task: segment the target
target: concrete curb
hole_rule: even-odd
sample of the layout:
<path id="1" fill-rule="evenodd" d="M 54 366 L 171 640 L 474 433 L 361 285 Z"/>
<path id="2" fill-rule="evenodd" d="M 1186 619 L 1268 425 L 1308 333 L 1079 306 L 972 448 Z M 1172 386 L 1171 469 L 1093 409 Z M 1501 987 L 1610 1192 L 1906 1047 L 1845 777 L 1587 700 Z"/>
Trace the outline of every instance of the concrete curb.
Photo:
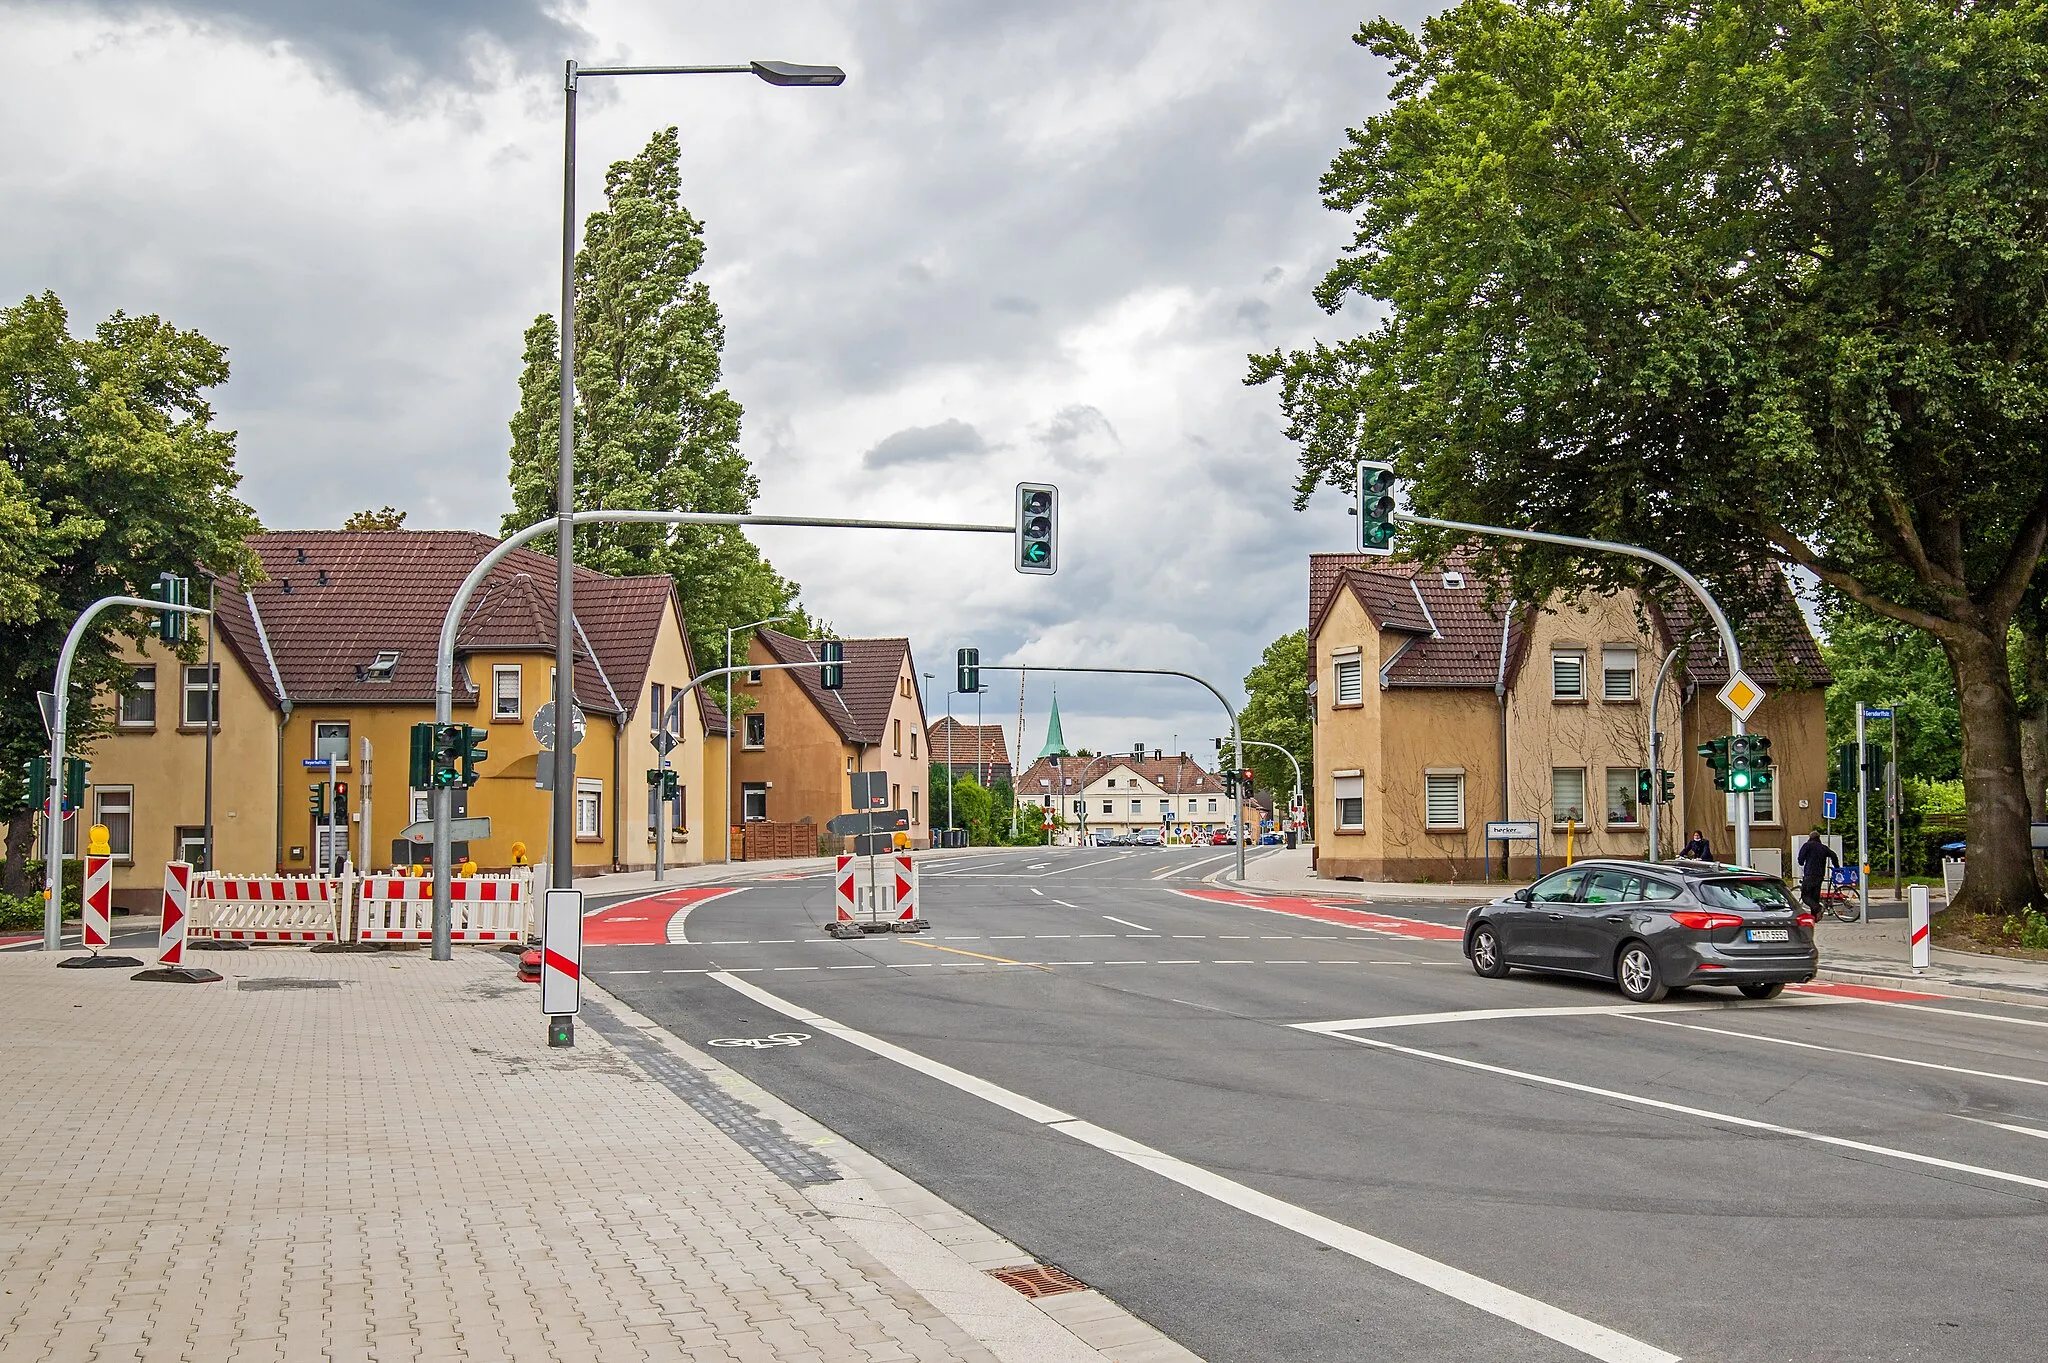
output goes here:
<path id="1" fill-rule="evenodd" d="M 1971 999 L 2048 1007 L 2048 989 L 2038 993 L 2022 990 L 1965 984 L 1911 975 L 1823 967 L 1815 977 L 1823 981 Z"/>

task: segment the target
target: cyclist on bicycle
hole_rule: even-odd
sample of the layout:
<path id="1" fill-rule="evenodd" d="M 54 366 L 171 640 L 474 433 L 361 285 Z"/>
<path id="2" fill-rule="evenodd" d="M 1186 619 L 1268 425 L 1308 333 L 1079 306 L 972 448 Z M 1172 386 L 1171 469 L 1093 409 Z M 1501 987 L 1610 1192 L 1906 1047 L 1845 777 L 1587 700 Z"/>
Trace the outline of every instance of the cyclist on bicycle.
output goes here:
<path id="1" fill-rule="evenodd" d="M 1816 917 L 1822 916 L 1821 887 L 1827 876 L 1829 862 L 1841 866 L 1841 860 L 1837 853 L 1823 841 L 1820 829 L 1814 827 L 1808 840 L 1799 848 L 1796 859 L 1801 873 L 1800 891 L 1802 900 Z"/>

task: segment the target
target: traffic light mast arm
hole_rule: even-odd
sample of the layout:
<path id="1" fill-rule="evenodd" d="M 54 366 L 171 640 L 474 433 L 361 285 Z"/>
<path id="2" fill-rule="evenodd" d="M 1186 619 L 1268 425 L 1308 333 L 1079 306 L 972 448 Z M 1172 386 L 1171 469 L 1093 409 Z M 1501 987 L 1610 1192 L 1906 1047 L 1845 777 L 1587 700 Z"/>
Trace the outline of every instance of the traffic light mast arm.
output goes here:
<path id="1" fill-rule="evenodd" d="M 93 602 L 76 618 L 63 643 L 54 680 L 54 701 L 51 731 L 49 794 L 44 808 L 46 877 L 43 950 L 54 952 L 61 949 L 62 822 L 61 809 L 70 673 L 77 651 L 94 619 L 103 611 L 118 607 L 138 607 L 153 611 L 208 616 L 211 609 L 130 596 L 109 596 Z M 217 692 L 208 697 L 217 704 Z"/>
<path id="2" fill-rule="evenodd" d="M 1293 767 L 1295 775 L 1294 793 L 1298 798 L 1304 794 L 1302 769 L 1295 755 L 1288 749 L 1281 745 L 1259 740 L 1243 739 L 1242 744 L 1247 747 L 1265 747 L 1281 752 L 1288 758 Z"/>

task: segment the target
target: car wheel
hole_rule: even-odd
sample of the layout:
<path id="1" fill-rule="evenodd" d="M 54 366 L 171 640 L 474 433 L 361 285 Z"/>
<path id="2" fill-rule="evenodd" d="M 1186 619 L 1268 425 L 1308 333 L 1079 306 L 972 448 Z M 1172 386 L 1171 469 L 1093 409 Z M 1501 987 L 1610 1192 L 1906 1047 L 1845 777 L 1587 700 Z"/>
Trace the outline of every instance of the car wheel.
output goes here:
<path id="1" fill-rule="evenodd" d="M 1746 983 L 1739 986 L 1740 993 L 1747 998 L 1757 1000 L 1765 1000 L 1777 997 L 1783 992 L 1785 985 L 1781 982 L 1771 982 L 1769 983 Z"/>
<path id="2" fill-rule="evenodd" d="M 1510 972 L 1496 929 L 1491 924 L 1482 923 L 1473 931 L 1470 955 L 1476 973 L 1484 978 L 1496 979 L 1504 977 Z"/>
<path id="3" fill-rule="evenodd" d="M 1616 961 L 1616 982 L 1623 995 L 1636 1003 L 1654 1003 L 1662 1000 L 1668 991 L 1654 952 L 1642 941 L 1630 941 L 1622 947 Z"/>

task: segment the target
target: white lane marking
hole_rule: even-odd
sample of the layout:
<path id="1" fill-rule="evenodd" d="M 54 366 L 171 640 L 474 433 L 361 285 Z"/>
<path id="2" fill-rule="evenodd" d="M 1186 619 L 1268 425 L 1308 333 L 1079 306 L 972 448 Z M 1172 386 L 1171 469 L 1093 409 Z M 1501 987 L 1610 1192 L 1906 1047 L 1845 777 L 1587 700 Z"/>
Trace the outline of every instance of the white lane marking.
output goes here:
<path id="1" fill-rule="evenodd" d="M 1357 1045 L 1623 1103 L 1782 1136 L 1788 1136 L 1830 1146 L 2048 1191 L 2048 1180 L 1904 1150 L 1669 1101 L 1401 1045 L 1385 1040 L 1339 1032 L 1324 1033 Z"/>
<path id="2" fill-rule="evenodd" d="M 1354 959 L 1344 959 L 1342 960 L 1322 960 L 1317 963 L 1321 964 L 1354 965 L 1362 963 Z"/>
<path id="3" fill-rule="evenodd" d="M 1252 964 L 1253 962 L 1247 959 L 1243 960 L 1235 959 L 1228 959 L 1226 960 L 1218 960 L 1212 963 L 1219 964 Z"/>
<path id="4" fill-rule="evenodd" d="M 2011 1132 L 2048 1140 L 2048 1131 L 2026 1126 L 1999 1122 L 1957 1114 L 1952 1114 L 1963 1120 Z"/>
<path id="5" fill-rule="evenodd" d="M 2033 1086 L 2048 1087 L 2048 1080 L 1998 1072 L 1992 1072 L 1939 1063 L 1836 1047 L 1695 1024 L 1682 1023 L 1637 1013 L 1631 1020 L 1646 1022 L 1765 1043 L 1823 1052 L 1963 1075 L 2013 1082 Z"/>
<path id="6" fill-rule="evenodd" d="M 1172 934 L 1174 940 L 1206 940 L 1206 934 Z"/>
<path id="7" fill-rule="evenodd" d="M 835 970 L 865 970 L 879 968 L 873 964 L 861 964 L 857 965 L 839 965 L 827 966 L 826 969 Z"/>
<path id="8" fill-rule="evenodd" d="M 1078 939 L 1115 938 L 1119 934 L 1101 933 L 1084 933 L 1074 935 Z"/>
<path id="9" fill-rule="evenodd" d="M 1853 1001 L 1872 1005 L 1932 1013 L 1943 1016 L 2035 1027 L 2048 1027 L 2048 1020 L 2024 1018 L 1998 1014 L 1989 1014 L 1971 1010 L 1953 1009 L 1893 1000 L 1859 999 Z"/>
<path id="10" fill-rule="evenodd" d="M 988 940 L 992 941 L 1015 940 L 1024 940 L 1027 935 L 1021 934 L 1014 934 L 1010 935 L 991 935 Z"/>
<path id="11" fill-rule="evenodd" d="M 1064 874 L 1087 867 L 1108 864 L 1121 860 L 1117 855 L 1078 863 L 1066 867 L 1044 872 L 1040 878 L 1047 878 L 1051 876 Z"/>
<path id="12" fill-rule="evenodd" d="M 1036 934 L 1035 937 L 1041 940 L 1063 940 L 1068 939 L 1073 935 L 1069 934 Z"/>
<path id="13" fill-rule="evenodd" d="M 1105 919 L 1142 932 L 1152 932 L 1153 930 L 1144 925 L 1137 924 L 1131 921 L 1111 915 L 1103 914 Z"/>
<path id="14" fill-rule="evenodd" d="M 1194 964 L 1199 964 L 1202 962 L 1191 959 L 1168 959 L 1156 962 L 1156 964 L 1167 965 Z"/>
<path id="15" fill-rule="evenodd" d="M 1065 901 L 1054 899 L 1053 903 L 1063 907 L 1074 908 L 1080 907 Z"/>
<path id="16" fill-rule="evenodd" d="M 1026 887 L 1035 895 L 1044 896 L 1044 892 L 1036 887 Z"/>
<path id="17" fill-rule="evenodd" d="M 1008 1089 L 862 1031 L 850 1028 L 722 972 L 712 978 L 753 1001 L 824 1033 L 998 1106 L 1233 1208 L 1293 1232 L 1606 1363 L 1679 1363 L 1678 1356 L 1483 1278 L 1264 1193 Z"/>
<path id="18" fill-rule="evenodd" d="M 1249 941 L 1250 937 L 1246 935 L 1220 935 L 1219 940 L 1232 940 Z"/>
<path id="19" fill-rule="evenodd" d="M 821 967 L 813 966 L 785 966 L 773 968 L 777 972 L 800 971 L 809 971 L 818 969 Z"/>
<path id="20" fill-rule="evenodd" d="M 1850 1001 L 1828 996 L 1783 997 L 1771 1003 L 1724 1001 L 1704 1001 L 1685 1003 L 1582 1005 L 1476 1009 L 1358 1018 L 1315 1023 L 1290 1024 L 1296 1029 L 1326 1034 L 1451 1023 L 1528 1018 L 1585 1016 L 1632 1016 L 1652 1010 L 1662 1013 L 1729 1010 L 1764 1011 L 1832 1005 Z M 1444 964 L 1419 962 L 1375 960 L 1372 965 Z"/>
<path id="21" fill-rule="evenodd" d="M 665 969 L 660 972 L 665 975 L 670 974 L 701 973 L 711 973 L 713 968 L 693 968 Z"/>
<path id="22" fill-rule="evenodd" d="M 604 972 L 607 976 L 638 975 L 645 975 L 653 972 L 646 969 L 632 969 L 628 970 L 615 970 Z"/>
<path id="23" fill-rule="evenodd" d="M 939 963 L 931 962 L 917 962 L 913 963 L 885 963 L 887 968 L 929 968 Z"/>
<path id="24" fill-rule="evenodd" d="M 1181 873 L 1185 868 L 1178 865 L 1170 865 L 1153 874 L 1149 878 L 1155 881 L 1162 880 Z"/>
<path id="25" fill-rule="evenodd" d="M 945 937 L 943 940 L 980 940 L 979 934 L 974 935 L 953 935 Z"/>
<path id="26" fill-rule="evenodd" d="M 1110 960 L 1103 963 L 1106 965 L 1116 966 L 1127 965 L 1144 965 L 1149 963 L 1141 960 Z"/>
<path id="27" fill-rule="evenodd" d="M 765 945 L 772 944 L 794 944 L 793 939 L 763 939 L 755 944 Z"/>
<path id="28" fill-rule="evenodd" d="M 1037 863 L 1028 865 L 1025 869 L 1030 870 L 1040 870 L 1047 869 L 1051 863 Z"/>

